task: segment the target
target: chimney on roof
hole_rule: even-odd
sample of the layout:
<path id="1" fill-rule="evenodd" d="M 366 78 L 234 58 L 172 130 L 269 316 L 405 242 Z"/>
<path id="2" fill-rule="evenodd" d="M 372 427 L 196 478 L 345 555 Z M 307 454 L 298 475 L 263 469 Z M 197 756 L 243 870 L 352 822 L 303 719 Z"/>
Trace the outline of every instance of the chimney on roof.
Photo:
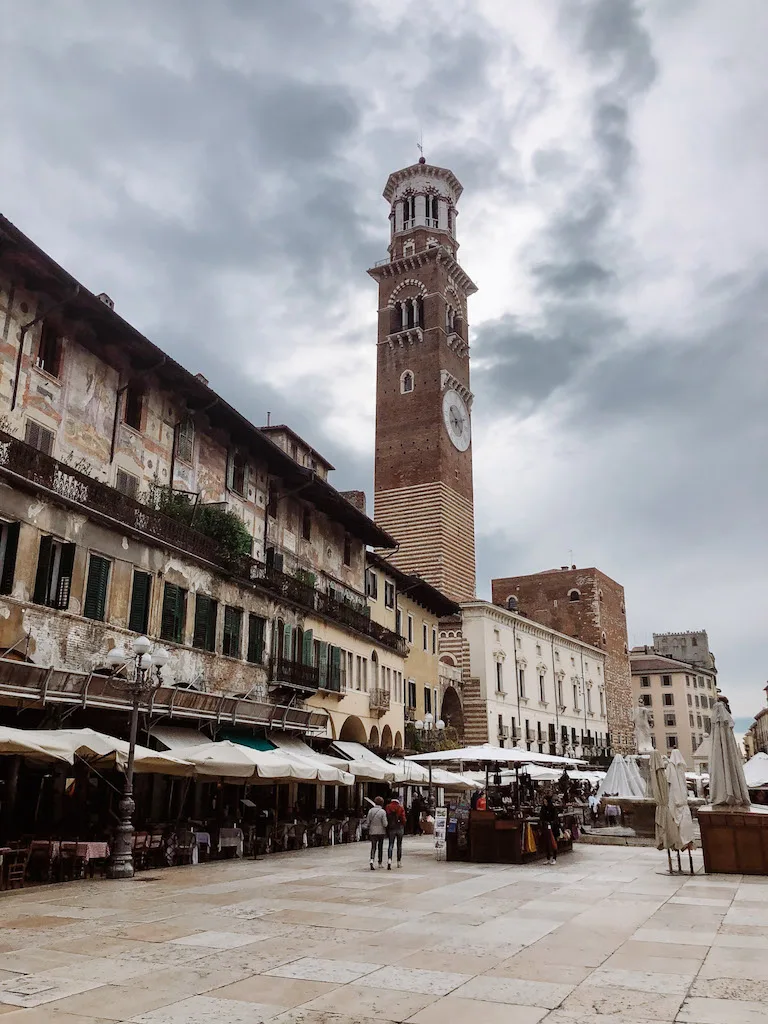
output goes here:
<path id="1" fill-rule="evenodd" d="M 568 570 L 568 566 L 567 565 L 565 566 L 561 566 L 561 571 L 566 571 Z"/>
<path id="2" fill-rule="evenodd" d="M 197 373 L 194 378 L 206 386 L 210 385 L 209 384 L 209 380 L 201 373 Z"/>
<path id="3" fill-rule="evenodd" d="M 98 299 L 112 310 L 114 310 L 115 306 L 113 299 L 105 292 L 97 294 Z"/>
<path id="4" fill-rule="evenodd" d="M 354 490 L 341 492 L 342 496 L 353 505 L 362 513 L 366 515 L 366 496 L 364 491 Z"/>

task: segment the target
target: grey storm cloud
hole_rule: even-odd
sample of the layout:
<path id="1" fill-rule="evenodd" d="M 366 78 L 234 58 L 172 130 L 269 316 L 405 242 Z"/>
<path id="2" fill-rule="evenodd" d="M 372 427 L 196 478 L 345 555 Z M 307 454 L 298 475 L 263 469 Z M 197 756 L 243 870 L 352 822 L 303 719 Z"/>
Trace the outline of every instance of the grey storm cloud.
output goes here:
<path id="1" fill-rule="evenodd" d="M 122 314 L 259 423 L 269 410 L 322 448 L 337 466 L 337 485 L 370 487 L 372 462 L 351 439 L 325 431 L 346 396 L 331 380 L 354 365 L 373 386 L 376 289 L 364 270 L 386 254 L 388 222 L 381 191 L 389 172 L 416 159 L 420 129 L 428 160 L 451 167 L 465 186 L 460 222 L 462 254 L 472 248 L 464 227 L 520 210 L 536 213 L 516 254 L 529 304 L 518 308 L 515 284 L 473 328 L 476 435 L 493 435 L 497 421 L 512 432 L 530 418 L 547 425 L 547 455 L 565 461 L 534 480 L 512 480 L 502 528 L 492 520 L 486 497 L 492 482 L 477 475 L 479 577 L 563 565 L 571 546 L 621 579 L 640 630 L 708 625 L 719 659 L 743 694 L 762 654 L 747 632 L 753 619 L 710 612 L 721 592 L 702 573 L 701 564 L 748 589 L 766 544 L 760 516 L 768 501 L 759 457 L 766 447 L 764 314 L 768 257 L 739 258 L 742 225 L 736 218 L 677 274 L 681 317 L 652 316 L 657 301 L 674 310 L 661 267 L 655 286 L 635 219 L 652 185 L 644 177 L 649 135 L 642 118 L 660 89 L 688 89 L 686 113 L 708 125 L 714 116 L 690 85 L 666 85 L 671 72 L 711 60 L 726 71 L 710 95 L 730 106 L 723 138 L 689 158 L 709 171 L 722 164 L 766 178 L 765 88 L 735 101 L 728 91 L 730 78 L 751 66 L 742 44 L 718 59 L 693 44 L 745 22 L 752 37 L 768 29 L 761 5 L 737 0 L 722 23 L 718 0 L 565 0 L 558 4 L 489 5 L 489 14 L 469 0 L 392 6 L 381 0 L 223 0 L 216 4 L 116 0 L 95 10 L 88 0 L 27 0 L 7 26 L 0 105 L 6 131 L 0 209 L 94 291 L 108 290 Z M 296 355 L 288 365 L 296 381 L 272 384 L 268 371 L 291 337 L 335 347 L 327 367 L 308 371 Z M 581 116 L 563 128 L 549 126 L 563 98 L 576 98 Z M 515 435 L 492 442 L 494 471 L 504 476 Z M 715 199 L 727 210 L 742 186 L 736 173 Z M 653 146 L 663 153 L 670 126 L 654 123 Z M 488 290 L 480 276 L 469 319 Z M 545 26 L 539 41 L 525 31 L 539 18 Z M 548 40 L 556 42 L 564 64 L 549 59 Z M 538 514 L 520 520 L 526 499 Z M 661 260 L 674 265 L 674 243 Z M 698 621 L 679 622 L 682 607 Z"/>

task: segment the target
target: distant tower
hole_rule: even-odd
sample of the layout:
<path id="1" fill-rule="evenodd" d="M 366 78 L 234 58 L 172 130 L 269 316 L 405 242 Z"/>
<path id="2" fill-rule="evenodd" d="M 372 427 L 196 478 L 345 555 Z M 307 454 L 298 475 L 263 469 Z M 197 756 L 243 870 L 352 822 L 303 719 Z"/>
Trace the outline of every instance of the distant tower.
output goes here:
<path id="1" fill-rule="evenodd" d="M 463 188 L 451 170 L 427 164 L 422 156 L 418 163 L 391 174 L 382 195 L 390 204 L 391 237 L 388 260 L 368 271 L 379 284 L 374 519 L 401 544 L 392 560 L 402 571 L 416 573 L 458 602 L 475 597 L 475 554 L 471 435 L 471 405 L 467 308 L 467 297 L 478 289 L 457 262 L 456 207 Z"/>

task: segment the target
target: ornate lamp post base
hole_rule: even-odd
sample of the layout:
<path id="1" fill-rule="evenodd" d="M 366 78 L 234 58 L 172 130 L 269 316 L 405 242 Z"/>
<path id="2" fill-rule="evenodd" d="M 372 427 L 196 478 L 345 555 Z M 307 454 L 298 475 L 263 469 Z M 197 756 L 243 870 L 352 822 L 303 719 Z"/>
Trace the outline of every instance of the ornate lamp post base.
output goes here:
<path id="1" fill-rule="evenodd" d="M 119 803 L 120 823 L 115 832 L 112 854 L 107 867 L 106 876 L 111 879 L 125 879 L 132 878 L 134 874 L 133 855 L 133 831 L 132 818 L 135 808 L 135 804 L 130 794 L 125 794 Z"/>

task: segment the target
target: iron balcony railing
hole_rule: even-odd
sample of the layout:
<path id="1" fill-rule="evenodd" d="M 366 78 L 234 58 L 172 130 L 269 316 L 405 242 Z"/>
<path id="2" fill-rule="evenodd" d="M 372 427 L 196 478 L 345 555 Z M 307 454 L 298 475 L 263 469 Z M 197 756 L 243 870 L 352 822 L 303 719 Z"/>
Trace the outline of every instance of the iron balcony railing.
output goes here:
<path id="1" fill-rule="evenodd" d="M 292 704 L 281 704 L 162 685 L 142 699 L 140 710 L 154 718 L 165 718 L 239 726 L 260 726 L 303 733 L 309 731 L 325 733 L 328 715 L 323 711 L 310 709 Z M 132 706 L 132 695 L 117 679 L 106 676 L 51 668 L 0 658 L 0 703 L 21 708 L 44 707 L 51 705 L 129 712 Z"/>
<path id="2" fill-rule="evenodd" d="M 282 658 L 273 658 L 270 664 L 270 685 L 284 685 L 313 692 L 317 691 L 319 683 L 319 669 L 315 666 L 305 664 L 301 662 Z"/>
<path id="3" fill-rule="evenodd" d="M 191 527 L 42 452 L 0 429 L 0 471 L 20 477 L 59 496 L 64 500 L 113 519 L 130 529 L 198 557 L 218 566 L 225 572 L 298 605 L 311 612 L 318 612 L 402 654 L 408 652 L 404 639 L 370 619 L 368 615 L 357 610 L 301 580 L 247 556 L 230 556 L 214 540 Z"/>

